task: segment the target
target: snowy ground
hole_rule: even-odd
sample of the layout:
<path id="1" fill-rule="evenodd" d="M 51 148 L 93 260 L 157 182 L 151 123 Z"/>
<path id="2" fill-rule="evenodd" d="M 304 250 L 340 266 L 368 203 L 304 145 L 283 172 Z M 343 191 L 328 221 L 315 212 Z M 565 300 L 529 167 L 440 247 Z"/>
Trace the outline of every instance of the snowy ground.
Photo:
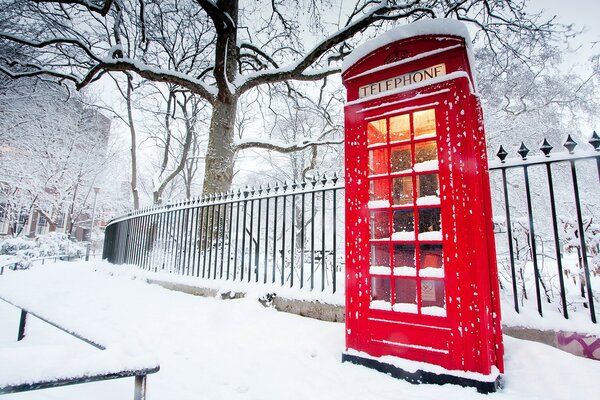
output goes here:
<path id="1" fill-rule="evenodd" d="M 53 288 L 58 295 L 43 306 L 50 308 L 68 300 L 72 313 L 80 312 L 81 329 L 89 329 L 95 335 L 113 342 L 117 340 L 127 347 L 145 349 L 160 361 L 161 371 L 148 377 L 148 399 L 370 399 L 458 399 L 487 398 L 475 391 L 454 386 L 412 385 L 366 368 L 340 362 L 340 355 L 344 347 L 344 324 L 318 321 L 265 308 L 254 299 L 224 300 L 196 297 L 149 285 L 141 280 L 94 271 L 99 262 L 63 262 L 10 273 L 0 277 L 0 292 L 18 293 L 26 286 L 43 284 Z M 505 389 L 489 398 L 508 399 L 563 399 L 590 398 L 591 393 L 600 393 L 600 362 L 579 358 L 541 344 L 505 337 L 506 353 Z M 70 350 L 66 352 L 72 358 L 85 351 L 77 340 L 38 321 L 31 322 L 24 343 L 14 344 L 19 316 L 17 310 L 0 301 L 0 347 L 29 346 L 54 346 Z M 130 399 L 133 393 L 133 379 L 119 380 L 4 396 L 8 399 Z M 86 321 L 86 307 L 96 307 L 107 318 L 100 321 Z M 7 363 L 0 359 L 0 376 L 6 373 Z M 56 359 L 57 369 L 66 360 Z M 77 303 L 76 298 L 86 299 Z"/>

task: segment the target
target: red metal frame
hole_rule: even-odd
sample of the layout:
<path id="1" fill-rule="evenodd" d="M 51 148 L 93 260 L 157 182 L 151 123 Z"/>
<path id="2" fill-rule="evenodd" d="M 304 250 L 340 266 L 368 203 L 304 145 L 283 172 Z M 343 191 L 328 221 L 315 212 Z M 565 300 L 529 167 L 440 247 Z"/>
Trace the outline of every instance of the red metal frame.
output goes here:
<path id="1" fill-rule="evenodd" d="M 491 207 L 484 134 L 479 100 L 473 92 L 471 73 L 463 37 L 431 35 L 410 38 L 386 45 L 374 51 L 346 70 L 342 77 L 349 93 L 345 113 L 346 135 L 346 347 L 378 357 L 388 355 L 439 365 L 450 370 L 462 370 L 491 375 L 494 366 L 503 373 L 503 353 Z M 428 85 L 419 85 L 358 99 L 359 87 L 391 78 L 444 62 L 446 75 Z M 423 115 L 426 109 L 435 114 L 435 136 L 416 137 L 415 116 Z M 401 141 L 391 141 L 390 121 L 410 118 L 410 137 Z M 405 228 L 411 212 L 415 234 L 404 233 L 393 235 L 396 230 Z M 436 269 L 423 270 L 432 263 L 438 266 L 440 245 L 443 253 L 443 275 Z M 382 144 L 369 144 L 369 132 L 387 136 Z M 423 55 L 408 61 L 395 60 L 393 54 Z M 433 143 L 437 146 L 437 163 L 418 164 L 434 156 Z M 434 174 L 438 175 L 438 203 L 431 194 L 435 186 Z M 373 127 L 372 121 L 387 120 L 386 126 Z M 439 228 L 438 211 L 441 216 L 441 233 L 425 233 Z M 418 201 L 420 188 L 430 196 Z M 389 68 L 379 68 L 383 60 L 391 60 Z M 410 257 L 410 247 L 414 245 L 414 271 Z M 403 251 L 396 255 L 395 248 Z"/>

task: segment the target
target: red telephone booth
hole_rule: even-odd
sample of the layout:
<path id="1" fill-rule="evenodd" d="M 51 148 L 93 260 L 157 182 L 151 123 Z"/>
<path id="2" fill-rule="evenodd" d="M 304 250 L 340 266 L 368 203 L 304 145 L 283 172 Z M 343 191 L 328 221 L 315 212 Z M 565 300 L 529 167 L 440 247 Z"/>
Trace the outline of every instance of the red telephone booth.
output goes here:
<path id="1" fill-rule="evenodd" d="M 469 60 L 469 38 L 463 23 L 446 20 L 428 20 L 392 30 L 357 49 L 346 62 L 342 77 L 347 90 L 347 103 L 345 107 L 346 155 L 346 350 L 343 360 L 369 366 L 415 382 L 454 383 L 477 387 L 482 392 L 494 391 L 503 368 L 503 354 L 498 286 L 486 152 L 482 115 Z"/>

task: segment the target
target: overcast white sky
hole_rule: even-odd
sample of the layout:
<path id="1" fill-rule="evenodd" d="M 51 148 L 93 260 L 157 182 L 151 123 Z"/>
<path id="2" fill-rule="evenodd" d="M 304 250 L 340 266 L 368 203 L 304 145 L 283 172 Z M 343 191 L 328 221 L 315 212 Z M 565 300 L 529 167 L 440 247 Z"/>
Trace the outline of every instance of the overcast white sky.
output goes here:
<path id="1" fill-rule="evenodd" d="M 584 29 L 583 33 L 573 42 L 580 46 L 575 57 L 581 62 L 585 62 L 591 55 L 600 53 L 600 0 L 528 0 L 533 10 L 543 10 L 549 15 L 556 15 L 559 21 L 563 23 L 574 23 L 577 29 Z M 599 42 L 592 49 L 592 42 Z M 568 62 L 567 56 L 564 60 Z"/>

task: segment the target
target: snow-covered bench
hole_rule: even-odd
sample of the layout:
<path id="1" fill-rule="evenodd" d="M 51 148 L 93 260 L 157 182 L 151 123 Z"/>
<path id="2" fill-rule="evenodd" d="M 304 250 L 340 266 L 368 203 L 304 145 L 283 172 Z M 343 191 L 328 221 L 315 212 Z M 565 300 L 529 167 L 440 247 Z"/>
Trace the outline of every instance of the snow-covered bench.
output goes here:
<path id="1" fill-rule="evenodd" d="M 134 354 L 128 349 L 115 345 L 107 346 L 95 337 L 90 337 L 87 332 L 78 332 L 78 326 L 85 326 L 80 323 L 66 323 L 61 318 L 53 319 L 54 309 L 46 307 L 41 303 L 39 307 L 32 306 L 30 302 L 27 306 L 19 303 L 19 298 L 25 294 L 21 293 L 17 296 L 12 293 L 5 294 L 0 291 L 0 299 L 20 309 L 21 313 L 17 336 L 17 343 L 10 347 L 4 346 L 0 348 L 1 371 L 0 376 L 0 394 L 12 393 L 127 377 L 135 377 L 134 400 L 144 400 L 146 391 L 146 376 L 159 371 L 159 364 L 145 354 Z M 49 345 L 41 345 L 25 346 L 20 343 L 26 334 L 26 322 L 29 314 L 88 344 L 90 346 L 80 346 L 74 351 L 69 346 Z"/>
<path id="2" fill-rule="evenodd" d="M 23 260 L 19 257 L 7 255 L 0 255 L 0 275 L 4 274 L 4 269 L 7 268 L 13 270 L 17 268 L 22 262 Z"/>

